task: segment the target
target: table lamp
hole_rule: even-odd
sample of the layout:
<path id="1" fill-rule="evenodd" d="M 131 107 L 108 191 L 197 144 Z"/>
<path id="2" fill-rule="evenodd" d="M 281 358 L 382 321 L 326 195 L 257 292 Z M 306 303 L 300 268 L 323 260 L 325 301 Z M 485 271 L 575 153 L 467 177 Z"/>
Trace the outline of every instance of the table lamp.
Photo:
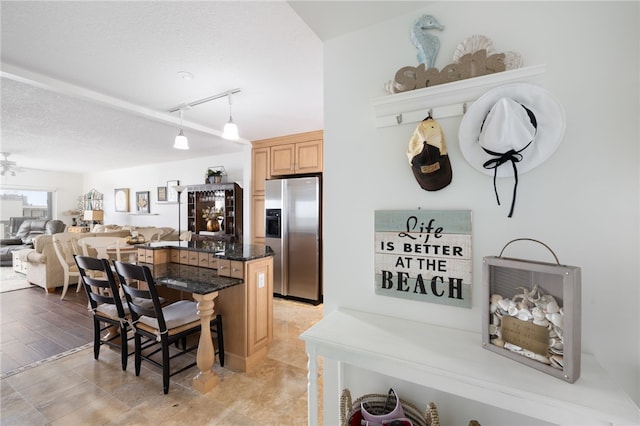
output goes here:
<path id="1" fill-rule="evenodd" d="M 104 211 L 100 210 L 85 210 L 83 216 L 83 220 L 86 221 L 90 222 L 92 227 L 93 227 L 94 223 L 97 222 L 102 221 L 104 218 Z"/>

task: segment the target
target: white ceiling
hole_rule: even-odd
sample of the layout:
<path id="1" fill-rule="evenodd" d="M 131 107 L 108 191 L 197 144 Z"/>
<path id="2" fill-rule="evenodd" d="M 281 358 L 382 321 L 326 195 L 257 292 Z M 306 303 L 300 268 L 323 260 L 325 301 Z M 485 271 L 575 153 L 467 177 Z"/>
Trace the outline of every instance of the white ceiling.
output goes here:
<path id="1" fill-rule="evenodd" d="M 323 128 L 323 74 L 322 41 L 424 6 L 425 2 L 153 1 L 108 1 L 74 2 L 6 1 L 1 2 L 2 71 L 1 86 L 1 151 L 12 153 L 9 158 L 25 168 L 60 171 L 88 172 L 237 152 L 250 141 Z M 233 119 L 240 129 L 241 143 L 226 141 L 219 136 L 230 112 L 226 97 L 185 110 L 183 126 L 191 147 L 189 151 L 174 150 L 171 146 L 180 126 L 179 113 L 168 113 L 172 108 L 239 87 L 241 92 L 233 96 Z M 179 71 L 189 71 L 195 78 L 186 81 L 179 76 Z"/>

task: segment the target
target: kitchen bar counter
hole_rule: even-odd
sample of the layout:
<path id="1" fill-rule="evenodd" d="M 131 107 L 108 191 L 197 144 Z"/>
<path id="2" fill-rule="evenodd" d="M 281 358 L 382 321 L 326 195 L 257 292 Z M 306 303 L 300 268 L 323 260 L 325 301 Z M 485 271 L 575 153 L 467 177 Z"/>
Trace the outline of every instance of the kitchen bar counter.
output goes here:
<path id="1" fill-rule="evenodd" d="M 243 279 L 219 276 L 216 270 L 194 266 L 175 263 L 149 264 L 141 263 L 150 269 L 157 284 L 171 288 L 175 290 L 198 294 L 206 294 L 211 292 L 218 291 L 243 283 Z"/>
<path id="2" fill-rule="evenodd" d="M 233 243 L 222 241 L 192 241 L 188 242 L 182 241 L 160 241 L 158 242 L 150 242 L 142 244 L 137 244 L 136 247 L 141 248 L 155 250 L 159 249 L 176 248 L 184 250 L 209 253 L 221 259 L 245 261 L 257 259 L 275 255 L 273 251 L 269 246 L 237 243 Z"/>
<path id="3" fill-rule="evenodd" d="M 268 346 L 273 334 L 273 250 L 268 246 L 234 243 L 222 241 L 161 241 L 141 244 L 136 244 L 138 262 L 149 266 L 156 281 L 163 288 L 160 295 L 170 301 L 202 297 L 216 293 L 215 312 L 223 316 L 225 356 L 225 366 L 233 370 L 245 372 L 250 370 L 266 358 Z"/>

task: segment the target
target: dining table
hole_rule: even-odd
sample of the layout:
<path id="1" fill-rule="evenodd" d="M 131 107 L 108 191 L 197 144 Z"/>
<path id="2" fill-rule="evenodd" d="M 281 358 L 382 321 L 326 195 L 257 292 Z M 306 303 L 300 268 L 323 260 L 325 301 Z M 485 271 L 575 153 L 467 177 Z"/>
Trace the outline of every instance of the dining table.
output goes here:
<path id="1" fill-rule="evenodd" d="M 183 264 L 174 263 L 150 264 L 140 263 L 149 268 L 157 286 L 163 286 L 184 292 L 191 293 L 197 304 L 198 313 L 201 323 L 201 330 L 197 352 L 197 366 L 199 371 L 193 379 L 192 387 L 201 393 L 207 393 L 217 385 L 219 378 L 212 368 L 215 360 L 215 349 L 213 343 L 210 326 L 210 322 L 214 315 L 214 302 L 219 292 L 231 287 L 242 284 L 244 280 L 230 277 L 219 276 L 216 270 Z"/>
<path id="2" fill-rule="evenodd" d="M 116 258 L 121 257 L 117 260 L 122 260 L 126 254 L 129 263 L 136 263 L 137 257 L 137 247 L 133 245 L 128 244 L 124 245 L 116 244 L 107 247 L 106 250 L 107 255 L 111 258 Z"/>

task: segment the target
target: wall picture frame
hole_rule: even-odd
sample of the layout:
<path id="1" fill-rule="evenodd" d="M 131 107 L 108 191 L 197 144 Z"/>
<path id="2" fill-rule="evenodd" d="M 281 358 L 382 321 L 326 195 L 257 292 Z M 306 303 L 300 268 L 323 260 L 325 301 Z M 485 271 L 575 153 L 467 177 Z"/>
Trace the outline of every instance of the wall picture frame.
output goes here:
<path id="1" fill-rule="evenodd" d="M 129 212 L 129 188 L 118 188 L 114 190 L 114 207 L 116 212 Z"/>
<path id="2" fill-rule="evenodd" d="M 177 203 L 178 201 L 178 194 L 176 190 L 175 191 L 175 187 L 179 185 L 179 180 L 169 180 L 171 181 L 167 181 L 167 184 L 166 189 L 167 197 L 166 201 L 172 203 Z"/>
<path id="3" fill-rule="evenodd" d="M 146 214 L 150 213 L 149 197 L 150 193 L 149 191 L 141 191 L 136 193 L 136 203 L 137 213 L 142 214 Z"/>
<path id="4" fill-rule="evenodd" d="M 160 202 L 166 202 L 167 200 L 167 187 L 165 186 L 160 186 L 162 187 L 157 187 L 157 201 Z"/>

